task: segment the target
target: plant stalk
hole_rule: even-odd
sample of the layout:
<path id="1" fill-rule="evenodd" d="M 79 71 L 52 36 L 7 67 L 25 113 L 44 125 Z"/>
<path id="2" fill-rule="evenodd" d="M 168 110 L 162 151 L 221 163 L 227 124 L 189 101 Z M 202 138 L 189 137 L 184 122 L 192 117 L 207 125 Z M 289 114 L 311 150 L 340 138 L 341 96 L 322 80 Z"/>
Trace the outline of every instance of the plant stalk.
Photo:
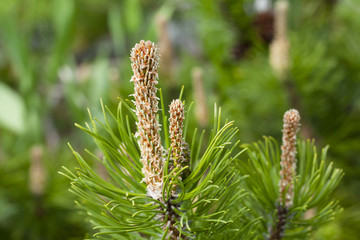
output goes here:
<path id="1" fill-rule="evenodd" d="M 271 232 L 271 234 L 269 240 L 281 240 L 284 232 L 287 219 L 287 211 L 286 207 L 280 206 L 278 208 L 277 217 L 276 221 L 277 219 L 276 225 L 272 227 Z"/>

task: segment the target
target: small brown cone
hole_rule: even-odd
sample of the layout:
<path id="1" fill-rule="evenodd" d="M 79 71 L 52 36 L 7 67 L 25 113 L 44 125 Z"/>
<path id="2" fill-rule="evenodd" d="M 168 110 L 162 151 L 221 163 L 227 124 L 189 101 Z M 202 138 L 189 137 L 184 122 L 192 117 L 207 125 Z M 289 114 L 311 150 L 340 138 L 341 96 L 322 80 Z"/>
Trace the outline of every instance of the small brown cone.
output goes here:
<path id="1" fill-rule="evenodd" d="M 285 197 L 284 201 L 284 205 L 287 209 L 292 206 L 294 194 L 294 186 L 293 179 L 295 174 L 296 168 L 296 135 L 299 129 L 300 123 L 300 116 L 298 110 L 292 109 L 287 111 L 284 115 L 283 123 L 284 122 L 282 133 L 283 133 L 281 150 L 282 150 L 281 160 L 280 164 L 281 166 L 279 187 L 280 195 L 280 203 L 283 204 L 283 197 Z"/>

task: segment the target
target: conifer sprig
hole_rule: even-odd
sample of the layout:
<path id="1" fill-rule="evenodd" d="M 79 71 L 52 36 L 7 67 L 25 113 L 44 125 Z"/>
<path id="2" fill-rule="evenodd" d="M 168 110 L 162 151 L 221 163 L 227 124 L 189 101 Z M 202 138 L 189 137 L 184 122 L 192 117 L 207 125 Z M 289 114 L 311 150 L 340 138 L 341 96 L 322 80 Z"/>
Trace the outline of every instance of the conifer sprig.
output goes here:
<path id="1" fill-rule="evenodd" d="M 246 203 L 249 207 L 253 218 L 262 217 L 262 224 L 259 225 L 257 236 L 261 235 L 266 239 L 287 239 L 308 238 L 311 233 L 325 223 L 332 220 L 341 209 L 337 201 L 331 200 L 330 195 L 339 183 L 343 175 L 343 171 L 334 167 L 332 163 L 328 163 L 326 159 L 326 154 L 328 147 L 324 148 L 319 156 L 313 141 L 299 141 L 295 144 L 300 118 L 297 111 L 291 110 L 284 115 L 283 145 L 281 149 L 276 140 L 270 137 L 265 137 L 264 140 L 257 143 L 243 145 L 246 149 L 249 157 L 248 161 L 241 161 L 239 167 L 243 174 L 250 175 L 246 180 L 246 187 L 250 192 L 249 198 Z M 315 214 L 310 218 L 305 218 L 305 213 L 311 209 Z M 288 167 L 288 171 L 284 171 L 283 167 Z M 293 193 L 287 192 L 292 188 Z M 285 197 L 289 193 L 290 198 Z M 299 160 L 295 161 L 296 155 Z M 295 164 L 297 171 L 295 174 Z M 281 194 L 282 191 L 287 194 Z M 283 161 L 287 161 L 286 165 Z"/>
<path id="2" fill-rule="evenodd" d="M 108 173 L 106 181 L 92 168 L 90 159 L 85 159 L 78 153 L 73 151 L 80 165 L 75 173 L 66 169 L 64 175 L 71 179 L 71 191 L 79 196 L 79 206 L 86 210 L 96 232 L 94 237 L 106 239 L 230 239 L 234 232 L 239 232 L 241 228 L 243 237 L 253 230 L 253 224 L 246 224 L 242 221 L 237 222 L 247 211 L 245 207 L 239 207 L 240 199 L 244 198 L 245 192 L 240 185 L 244 177 L 239 174 L 235 174 L 233 162 L 242 153 L 238 151 L 239 142 L 233 144 L 232 140 L 238 131 L 231 122 L 222 123 L 219 111 L 215 106 L 214 127 L 202 153 L 203 134 L 199 137 L 196 129 L 192 131 L 191 148 L 185 142 L 186 122 L 190 118 L 186 118 L 183 103 L 179 100 L 174 100 L 170 107 L 169 139 L 164 139 L 171 144 L 168 150 L 162 146 L 159 123 L 157 120 L 158 100 L 156 96 L 157 70 L 158 59 L 156 46 L 150 42 L 142 41 L 132 49 L 131 58 L 134 75 L 132 79 L 135 88 L 134 101 L 120 101 L 118 111 L 114 114 L 102 105 L 104 118 L 104 122 L 98 120 L 90 115 L 90 123 L 84 127 L 76 125 L 90 135 L 103 153 L 104 157 L 100 159 L 87 150 L 89 156 L 104 165 Z M 131 131 L 136 123 L 137 129 L 135 134 Z M 238 211 L 231 211 L 232 206 L 237 206 Z M 163 110 L 163 120 L 167 119 Z M 162 125 L 167 128 L 165 120 Z"/>
<path id="3" fill-rule="evenodd" d="M 120 101 L 116 115 L 101 103 L 104 117 L 104 122 L 94 118 L 89 111 L 90 123 L 85 126 L 76 125 L 91 136 L 103 154 L 102 160 L 89 151 L 86 159 L 72 149 L 80 166 L 73 172 L 65 168 L 63 174 L 71 180 L 71 191 L 79 197 L 78 205 L 88 213 L 88 217 L 94 226 L 94 238 L 103 239 L 187 239 L 291 239 L 308 237 L 310 233 L 324 223 L 331 220 L 341 209 L 336 201 L 331 200 L 330 195 L 342 178 L 343 172 L 326 162 L 326 147 L 319 156 L 313 142 L 296 141 L 300 117 L 296 110 L 290 110 L 284 114 L 283 143 L 280 148 L 275 139 L 268 138 L 258 143 L 243 145 L 245 149 L 239 149 L 239 142 L 232 142 L 238 130 L 231 122 L 221 120 L 221 109 L 215 106 L 214 115 L 214 124 L 207 142 L 203 141 L 204 132 L 199 136 L 196 129 L 188 131 L 186 127 L 189 120 L 189 109 L 185 111 L 183 102 L 178 99 L 170 103 L 169 132 L 164 132 L 166 149 L 161 141 L 160 124 L 158 120 L 158 100 L 156 93 L 158 56 L 156 46 L 150 42 L 141 41 L 131 52 L 135 101 Z M 91 159 L 97 161 L 107 169 L 106 180 L 93 169 Z M 249 161 L 236 161 L 245 150 L 248 154 Z M 162 112 L 164 129 L 168 129 L 167 118 L 163 108 Z M 305 213 L 310 210 L 314 213 L 311 217 L 305 217 Z M 164 103 L 160 90 L 162 109 Z M 190 139 L 190 145 L 186 144 L 185 139 Z M 192 131 L 192 137 L 185 135 Z M 137 127 L 136 134 L 131 130 Z"/>

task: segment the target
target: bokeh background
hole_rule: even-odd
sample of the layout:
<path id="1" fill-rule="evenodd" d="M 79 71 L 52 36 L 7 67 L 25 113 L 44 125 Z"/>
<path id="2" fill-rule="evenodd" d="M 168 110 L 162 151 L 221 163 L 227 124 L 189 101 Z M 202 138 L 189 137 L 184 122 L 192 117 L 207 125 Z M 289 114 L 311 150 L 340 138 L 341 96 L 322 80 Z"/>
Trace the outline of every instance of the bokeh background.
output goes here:
<path id="1" fill-rule="evenodd" d="M 67 141 L 80 151 L 85 148 L 96 151 L 94 143 L 74 126 L 75 122 L 84 124 L 88 117 L 87 108 L 96 116 L 101 116 L 100 99 L 112 109 L 116 109 L 119 97 L 127 99 L 132 92 L 131 73 L 129 54 L 134 44 L 142 39 L 157 42 L 161 48 L 160 83 L 166 102 L 178 97 L 182 85 L 187 104 L 194 101 L 194 116 L 190 123 L 206 130 L 211 122 L 214 102 L 221 106 L 224 116 L 235 121 L 240 130 L 238 137 L 243 142 L 257 141 L 264 135 L 270 135 L 281 141 L 282 114 L 289 108 L 298 108 L 302 116 L 302 138 L 315 138 L 318 146 L 330 145 L 329 156 L 336 166 L 344 169 L 346 174 L 334 197 L 340 201 L 344 210 L 336 219 L 316 232 L 312 239 L 360 239 L 360 120 L 360 0 L 290 0 L 285 19 L 286 32 L 274 28 L 279 19 L 275 1 L 264 0 L 37 0 L 1 0 L 0 5 L 0 240 L 49 240 L 82 239 L 91 236 L 91 227 L 86 220 L 86 215 L 75 206 L 75 197 L 68 191 L 69 181 L 58 173 L 63 165 L 72 170 L 77 164 L 68 147 Z"/>

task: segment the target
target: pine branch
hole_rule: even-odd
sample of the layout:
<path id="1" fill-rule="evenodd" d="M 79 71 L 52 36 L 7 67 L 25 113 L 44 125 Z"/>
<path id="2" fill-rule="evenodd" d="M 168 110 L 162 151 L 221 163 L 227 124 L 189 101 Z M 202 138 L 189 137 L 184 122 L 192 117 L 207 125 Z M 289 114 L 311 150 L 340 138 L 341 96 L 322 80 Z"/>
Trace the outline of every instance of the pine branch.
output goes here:
<path id="1" fill-rule="evenodd" d="M 220 115 L 221 111 L 215 107 L 214 124 L 208 144 L 202 141 L 204 134 L 198 136 L 196 130 L 188 131 L 186 126 L 184 104 L 179 100 L 174 100 L 170 107 L 169 134 L 165 134 L 168 150 L 162 146 L 159 123 L 157 119 L 158 99 L 156 95 L 157 73 L 157 48 L 153 43 L 142 41 L 133 48 L 131 55 L 134 87 L 134 101 L 120 101 L 117 113 L 113 113 L 106 107 L 102 105 L 104 122 L 94 118 L 89 111 L 90 123 L 84 127 L 76 125 L 91 136 L 101 151 L 103 159 L 87 150 L 90 157 L 104 166 L 107 172 L 105 180 L 93 169 L 91 161 L 84 158 L 72 149 L 80 165 L 75 174 L 65 168 L 65 174 L 72 182 L 71 191 L 80 197 L 79 206 L 87 212 L 97 232 L 94 237 L 117 239 L 211 239 L 225 239 L 241 229 L 240 236 L 248 236 L 258 220 L 234 222 L 234 219 L 240 219 L 248 210 L 239 202 L 246 194 L 242 187 L 244 176 L 234 173 L 233 162 L 242 153 L 238 151 L 239 142 L 231 143 L 238 131 L 231 122 L 222 123 Z M 188 132 L 192 133 L 191 146 L 186 143 L 185 139 Z M 167 118 L 163 112 L 163 125 L 167 128 Z M 136 135 L 132 131 L 134 122 L 137 127 Z M 205 152 L 200 151 L 205 143 Z M 162 107 L 164 101 L 160 93 Z"/>
<path id="2" fill-rule="evenodd" d="M 275 139 L 267 138 L 262 142 L 245 145 L 246 150 L 238 150 L 239 142 L 232 142 L 238 131 L 230 121 L 221 122 L 221 110 L 215 107 L 213 127 L 208 142 L 203 143 L 204 134 L 198 135 L 196 130 L 186 130 L 184 103 L 175 99 L 170 106 L 169 133 L 164 134 L 167 148 L 162 145 L 158 115 L 158 99 L 156 95 L 157 73 L 157 48 L 153 43 L 142 41 L 133 48 L 131 57 L 134 74 L 132 79 L 135 88 L 134 101 L 120 101 L 117 113 L 113 113 L 106 107 L 102 106 L 104 122 L 94 118 L 89 111 L 90 123 L 83 126 L 76 125 L 91 136 L 102 153 L 101 157 L 88 151 L 88 158 L 84 158 L 71 148 L 80 165 L 75 174 L 65 168 L 65 174 L 71 181 L 71 191 L 79 196 L 78 205 L 88 213 L 96 231 L 94 237 L 105 239 L 128 239 L 132 240 L 145 239 L 252 239 L 270 235 L 269 240 L 276 240 L 291 237 L 299 238 L 304 237 L 324 223 L 331 220 L 340 210 L 339 203 L 328 198 L 331 193 L 339 183 L 343 175 L 341 170 L 326 162 L 326 147 L 319 156 L 313 142 L 296 141 L 296 134 L 300 117 L 294 109 L 284 115 L 283 144 L 281 149 Z M 107 172 L 105 180 L 92 168 L 91 158 L 103 165 Z M 312 218 L 303 218 L 307 209 L 317 209 Z M 249 161 L 236 161 L 243 151 L 248 153 Z M 192 132 L 191 146 L 185 142 L 187 132 Z M 167 130 L 167 118 L 163 112 L 163 124 Z M 205 144 L 205 151 L 201 152 L 202 144 Z M 135 123 L 138 131 L 133 133 Z M 269 234 L 267 226 L 272 225 Z M 163 105 L 162 93 L 160 101 Z"/>
<path id="3" fill-rule="evenodd" d="M 281 150 L 275 139 L 269 138 L 265 138 L 264 142 L 243 145 L 246 147 L 249 158 L 248 162 L 240 162 L 240 170 L 244 174 L 248 174 L 249 176 L 246 181 L 246 187 L 251 193 L 251 198 L 247 203 L 254 218 L 261 217 L 263 224 L 257 229 L 258 235 L 269 232 L 266 226 L 272 223 L 268 239 L 274 240 L 281 239 L 285 237 L 298 238 L 305 238 L 313 231 L 326 222 L 330 221 L 341 209 L 336 201 L 330 199 L 329 196 L 338 184 L 343 175 L 342 170 L 334 168 L 331 162 L 329 165 L 326 161 L 327 147 L 323 149 L 321 155 L 318 154 L 313 141 L 299 141 L 295 146 L 295 138 L 298 125 L 299 116 L 293 110 L 286 113 L 284 117 L 283 144 Z M 310 209 L 315 209 L 317 210 L 311 218 L 305 218 L 305 213 Z M 294 158 L 298 159 L 297 163 Z"/>

